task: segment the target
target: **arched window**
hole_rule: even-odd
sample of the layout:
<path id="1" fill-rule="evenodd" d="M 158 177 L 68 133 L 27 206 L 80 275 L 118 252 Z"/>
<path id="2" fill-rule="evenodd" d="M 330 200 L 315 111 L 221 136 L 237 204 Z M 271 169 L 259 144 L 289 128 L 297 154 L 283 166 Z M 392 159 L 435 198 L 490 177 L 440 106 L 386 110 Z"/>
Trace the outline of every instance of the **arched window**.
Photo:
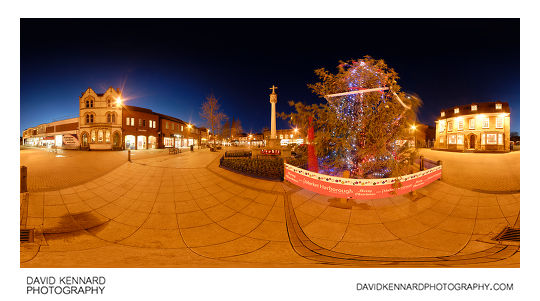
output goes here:
<path id="1" fill-rule="evenodd" d="M 89 114 L 89 118 L 91 124 L 92 123 L 94 122 L 94 115 L 93 114 Z"/>
<path id="2" fill-rule="evenodd" d="M 97 131 L 93 130 L 91 132 L 91 142 L 94 143 L 96 142 L 96 132 Z"/>
<path id="3" fill-rule="evenodd" d="M 111 121 L 114 125 L 116 122 L 116 113 L 111 113 Z"/>
<path id="4" fill-rule="evenodd" d="M 90 102 L 89 104 L 89 100 L 86 100 L 85 103 L 85 107 L 88 108 L 89 108 Z"/>
<path id="5" fill-rule="evenodd" d="M 106 143 L 110 143 L 110 132 L 111 131 L 107 130 L 105 136 L 105 141 Z"/>
<path id="6" fill-rule="evenodd" d="M 111 100 L 109 97 L 107 100 L 107 107 L 111 107 Z"/>
<path id="7" fill-rule="evenodd" d="M 102 143 L 103 141 L 103 137 L 104 139 L 103 134 L 103 130 L 99 130 L 98 133 L 98 143 Z"/>
<path id="8" fill-rule="evenodd" d="M 94 106 L 94 101 L 92 98 L 90 101 L 90 107 L 93 108 Z"/>
<path id="9" fill-rule="evenodd" d="M 85 115 L 86 123 L 87 124 L 91 123 L 90 122 L 90 118 L 89 120 L 90 116 L 91 115 L 87 114 Z"/>
<path id="10" fill-rule="evenodd" d="M 84 134 L 83 132 L 82 141 L 82 146 L 85 147 L 88 145 L 88 136 L 86 132 Z"/>
<path id="11" fill-rule="evenodd" d="M 107 113 L 107 123 L 111 123 L 111 114 L 109 113 Z"/>

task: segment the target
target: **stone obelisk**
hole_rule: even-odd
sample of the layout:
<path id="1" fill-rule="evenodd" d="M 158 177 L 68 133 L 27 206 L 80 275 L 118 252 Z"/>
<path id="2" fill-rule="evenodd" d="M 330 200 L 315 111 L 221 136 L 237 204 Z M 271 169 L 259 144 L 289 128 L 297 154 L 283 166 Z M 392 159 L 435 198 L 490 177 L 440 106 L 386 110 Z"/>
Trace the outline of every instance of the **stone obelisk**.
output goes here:
<path id="1" fill-rule="evenodd" d="M 270 138 L 272 139 L 276 139 L 277 138 L 276 129 L 276 111 L 275 106 L 277 102 L 277 95 L 275 92 L 276 87 L 273 85 L 271 89 L 272 93 L 270 94 L 271 112 L 271 134 Z"/>
<path id="2" fill-rule="evenodd" d="M 276 108 L 275 108 L 277 101 L 277 95 L 274 90 L 278 88 L 274 85 L 270 88 L 272 91 L 271 95 L 270 93 L 271 113 L 271 130 L 270 139 L 267 140 L 266 146 L 272 148 L 280 148 L 280 139 L 277 139 L 276 126 Z"/>

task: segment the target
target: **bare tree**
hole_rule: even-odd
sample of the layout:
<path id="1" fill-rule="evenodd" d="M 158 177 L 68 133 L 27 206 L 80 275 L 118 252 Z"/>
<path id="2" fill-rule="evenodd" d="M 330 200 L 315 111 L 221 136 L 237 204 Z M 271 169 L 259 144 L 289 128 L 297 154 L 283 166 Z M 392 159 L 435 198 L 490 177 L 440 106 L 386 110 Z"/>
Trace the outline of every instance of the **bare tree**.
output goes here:
<path id="1" fill-rule="evenodd" d="M 228 118 L 224 113 L 220 111 L 220 105 L 217 98 L 212 94 L 206 97 L 206 101 L 202 105 L 200 115 L 202 118 L 206 120 L 207 125 L 210 129 L 213 140 L 213 144 L 215 145 L 216 132 L 220 127 L 222 122 Z"/>

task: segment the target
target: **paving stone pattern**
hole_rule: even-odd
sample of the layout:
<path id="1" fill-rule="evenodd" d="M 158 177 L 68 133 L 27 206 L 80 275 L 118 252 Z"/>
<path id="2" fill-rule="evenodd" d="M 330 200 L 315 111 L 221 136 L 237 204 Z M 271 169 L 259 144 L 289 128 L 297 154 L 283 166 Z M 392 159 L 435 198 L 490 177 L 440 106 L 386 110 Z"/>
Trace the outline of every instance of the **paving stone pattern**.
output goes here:
<path id="1" fill-rule="evenodd" d="M 266 181 L 247 177 L 218 168 L 220 154 L 201 150 L 173 156 L 168 155 L 138 159 L 131 163 L 125 162 L 108 173 L 84 183 L 53 191 L 31 192 L 22 196 L 21 227 L 36 229 L 35 242 L 21 244 L 21 267 L 333 267 L 338 266 L 439 267 L 443 266 L 476 267 L 519 267 L 519 245 L 495 242 L 491 238 L 507 225 L 519 225 L 519 194 L 487 194 L 460 188 L 438 181 L 419 190 L 415 199 L 403 196 L 367 201 L 351 200 L 351 210 L 335 207 L 336 200 L 301 189 L 289 183 Z"/>

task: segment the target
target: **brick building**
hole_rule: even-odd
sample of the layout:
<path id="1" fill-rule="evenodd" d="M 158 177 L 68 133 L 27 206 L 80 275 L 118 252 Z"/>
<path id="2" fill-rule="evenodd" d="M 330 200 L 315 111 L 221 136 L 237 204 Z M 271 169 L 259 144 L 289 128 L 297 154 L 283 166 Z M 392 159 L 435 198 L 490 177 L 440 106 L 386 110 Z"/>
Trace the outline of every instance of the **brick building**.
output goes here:
<path id="1" fill-rule="evenodd" d="M 154 112 L 149 109 L 122 104 L 122 94 L 120 90 L 110 87 L 103 93 L 99 94 L 89 88 L 79 96 L 79 117 L 39 125 L 23 131 L 23 144 L 28 146 L 55 147 L 68 149 L 99 150 L 149 149 L 175 147 L 177 148 L 202 145 L 208 142 L 208 130 L 183 121 L 177 118 Z"/>
<path id="2" fill-rule="evenodd" d="M 504 102 L 487 102 L 483 103 L 475 103 L 468 105 L 458 106 L 441 111 L 440 117 L 435 121 L 436 127 L 436 135 L 434 148 L 442 150 L 475 151 L 510 151 L 510 109 L 508 103 Z"/>

